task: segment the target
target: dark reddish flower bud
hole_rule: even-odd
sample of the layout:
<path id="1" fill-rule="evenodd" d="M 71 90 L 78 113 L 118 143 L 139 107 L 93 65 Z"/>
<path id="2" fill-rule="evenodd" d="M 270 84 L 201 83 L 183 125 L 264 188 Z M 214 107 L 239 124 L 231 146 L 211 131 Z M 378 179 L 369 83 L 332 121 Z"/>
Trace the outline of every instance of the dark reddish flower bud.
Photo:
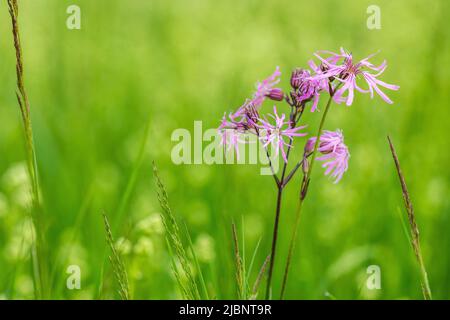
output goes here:
<path id="1" fill-rule="evenodd" d="M 305 70 L 300 68 L 297 68 L 292 72 L 290 82 L 291 86 L 295 89 L 298 89 L 300 86 L 302 82 L 302 80 L 304 76 Z"/>
<path id="2" fill-rule="evenodd" d="M 282 90 L 278 88 L 273 88 L 275 89 L 271 89 L 267 95 L 267 97 L 273 100 L 280 101 L 282 101 L 284 98 L 284 94 Z"/>

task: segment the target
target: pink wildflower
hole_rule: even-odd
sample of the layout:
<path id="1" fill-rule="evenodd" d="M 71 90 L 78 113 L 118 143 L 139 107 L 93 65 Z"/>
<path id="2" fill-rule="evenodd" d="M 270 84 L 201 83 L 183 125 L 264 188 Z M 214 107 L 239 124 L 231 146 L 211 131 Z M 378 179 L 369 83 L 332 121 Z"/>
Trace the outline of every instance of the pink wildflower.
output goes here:
<path id="1" fill-rule="evenodd" d="M 251 133 L 255 134 L 258 129 L 256 123 L 259 116 L 256 110 L 250 106 L 244 110 L 244 113 L 237 117 L 231 114 L 227 117 L 225 113 L 223 117 L 220 125 L 218 129 L 221 136 L 221 143 L 224 145 L 228 145 L 228 150 L 234 147 L 237 157 L 239 157 L 239 151 L 238 149 L 239 143 L 245 143 L 247 139 L 240 139 L 246 133 Z"/>
<path id="2" fill-rule="evenodd" d="M 340 181 L 343 175 L 348 170 L 348 162 L 350 155 L 347 147 L 344 143 L 344 137 L 341 130 L 333 131 L 325 131 L 321 135 L 319 145 L 317 151 L 323 155 L 317 158 L 318 161 L 324 161 L 322 167 L 326 169 L 325 174 L 335 179 L 334 184 Z M 305 154 L 304 156 L 305 162 L 308 155 L 313 152 L 317 137 L 313 137 L 308 140 L 305 146 Z"/>
<path id="3" fill-rule="evenodd" d="M 276 92 L 281 91 L 280 89 L 276 88 L 275 92 L 273 89 L 280 81 L 279 77 L 281 76 L 281 72 L 279 71 L 279 67 L 276 67 L 276 68 L 273 74 L 261 82 L 260 81 L 257 85 L 257 89 L 251 101 L 251 103 L 254 107 L 258 108 L 264 101 L 266 97 L 270 96 L 271 92 L 273 94 Z"/>
<path id="4" fill-rule="evenodd" d="M 232 120 L 233 119 L 228 120 L 226 114 L 225 114 L 222 119 L 221 123 L 218 129 L 221 137 L 221 144 L 229 147 L 227 148 L 228 152 L 231 148 L 234 148 L 236 153 L 237 157 L 239 157 L 239 143 L 243 141 L 240 139 L 240 135 L 246 131 L 244 122 L 239 122 Z M 231 115 L 228 116 L 231 118 Z"/>
<path id="5" fill-rule="evenodd" d="M 307 134 L 298 132 L 307 126 L 301 126 L 293 128 L 291 126 L 291 121 L 285 121 L 285 114 L 282 114 L 281 117 L 278 115 L 276 107 L 274 105 L 274 114 L 268 114 L 275 120 L 275 124 L 271 124 L 266 120 L 259 119 L 262 125 L 260 128 L 265 130 L 265 135 L 259 137 L 262 142 L 265 149 L 270 143 L 275 150 L 275 154 L 277 157 L 281 149 L 282 156 L 285 162 L 287 162 L 287 158 L 284 146 L 290 146 L 294 137 L 299 137 L 304 136 Z M 289 138 L 289 144 L 284 139 Z"/>
<path id="6" fill-rule="evenodd" d="M 252 99 L 247 99 L 244 103 L 235 113 L 231 115 L 232 118 L 236 118 L 242 116 L 250 108 L 258 111 L 267 97 L 273 100 L 280 101 L 284 99 L 284 95 L 283 91 L 279 88 L 274 88 L 280 81 L 279 76 L 280 78 L 281 72 L 279 71 L 279 67 L 276 67 L 274 73 L 267 78 L 261 82 L 257 83 L 255 92 Z"/>
<path id="7" fill-rule="evenodd" d="M 295 98 L 299 103 L 303 103 L 307 102 L 311 100 L 313 101 L 312 105 L 311 112 L 314 112 L 317 108 L 318 103 L 321 90 L 325 89 L 327 85 L 326 80 L 316 79 L 312 77 L 309 71 L 305 69 L 297 69 L 293 71 L 291 78 L 291 85 L 295 90 Z"/>
<path id="8" fill-rule="evenodd" d="M 394 103 L 380 88 L 380 86 L 391 90 L 398 90 L 399 86 L 387 83 L 377 79 L 385 70 L 387 66 L 386 59 L 378 67 L 368 61 L 376 54 L 370 55 L 360 61 L 355 63 L 351 54 L 346 52 L 342 47 L 340 53 L 336 53 L 327 51 L 321 51 L 331 56 L 324 58 L 315 53 L 315 55 L 322 63 L 321 68 L 315 67 L 314 70 L 316 74 L 313 78 L 320 80 L 329 78 L 335 79 L 343 84 L 335 93 L 334 98 L 337 103 L 345 101 L 348 106 L 352 104 L 354 97 L 354 90 L 364 93 L 370 93 L 372 99 L 374 95 L 374 91 L 385 101 L 390 104 Z M 368 86 L 368 90 L 358 87 L 357 80 L 362 77 Z M 371 73 L 375 70 L 375 74 Z"/>

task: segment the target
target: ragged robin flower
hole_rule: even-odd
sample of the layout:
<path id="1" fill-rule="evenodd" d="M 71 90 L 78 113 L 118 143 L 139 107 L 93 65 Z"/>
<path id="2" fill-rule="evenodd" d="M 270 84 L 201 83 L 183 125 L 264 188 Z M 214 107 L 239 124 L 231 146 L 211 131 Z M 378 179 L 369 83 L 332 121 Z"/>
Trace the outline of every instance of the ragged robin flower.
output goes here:
<path id="1" fill-rule="evenodd" d="M 348 170 L 348 162 L 350 155 L 348 148 L 344 143 L 344 137 L 342 131 L 338 129 L 335 131 L 328 131 L 326 130 L 321 134 L 319 144 L 317 150 L 322 155 L 315 160 L 323 161 L 322 167 L 325 168 L 325 175 L 330 175 L 330 177 L 334 178 L 334 184 L 340 181 L 343 175 Z M 312 137 L 307 142 L 305 146 L 304 157 L 304 169 L 307 168 L 308 157 L 313 151 L 318 137 Z"/>
<path id="2" fill-rule="evenodd" d="M 275 123 L 271 124 L 267 119 L 260 119 L 261 124 L 260 128 L 263 129 L 264 134 L 260 134 L 260 139 L 263 143 L 263 146 L 267 148 L 267 146 L 271 145 L 275 151 L 275 154 L 277 157 L 280 151 L 285 162 L 287 162 L 287 156 L 285 150 L 285 146 L 289 146 L 292 147 L 292 141 L 294 137 L 299 137 L 307 135 L 307 133 L 298 132 L 303 129 L 307 126 L 292 127 L 291 121 L 285 121 L 286 116 L 283 114 L 279 116 L 276 108 L 274 105 L 273 114 L 269 114 L 269 117 L 273 118 Z M 285 139 L 289 140 L 287 143 Z"/>
<path id="3" fill-rule="evenodd" d="M 345 102 L 348 106 L 352 104 L 354 99 L 354 90 L 364 93 L 369 93 L 372 99 L 375 91 L 386 103 L 393 104 L 392 100 L 382 91 L 380 87 L 392 90 L 398 90 L 399 86 L 384 82 L 377 78 L 387 69 L 387 63 L 385 59 L 380 65 L 376 66 L 369 61 L 375 54 L 370 55 L 362 60 L 355 62 L 351 53 L 347 53 L 342 47 L 340 53 L 336 53 L 328 51 L 321 51 L 320 53 L 329 55 L 325 58 L 316 53 L 315 55 L 321 62 L 320 67 L 315 67 L 316 74 L 313 78 L 318 80 L 331 79 L 336 79 L 340 84 L 333 98 L 338 103 Z M 361 78 L 367 84 L 367 89 L 361 88 L 356 81 Z"/>

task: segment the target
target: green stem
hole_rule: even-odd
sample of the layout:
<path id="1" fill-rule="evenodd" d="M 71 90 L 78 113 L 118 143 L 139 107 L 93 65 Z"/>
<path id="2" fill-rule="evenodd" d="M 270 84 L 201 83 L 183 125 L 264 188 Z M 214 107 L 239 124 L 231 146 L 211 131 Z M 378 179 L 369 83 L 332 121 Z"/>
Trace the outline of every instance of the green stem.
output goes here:
<path id="1" fill-rule="evenodd" d="M 285 161 L 282 170 L 281 179 L 278 179 L 272 168 L 272 170 L 277 186 L 278 190 L 277 195 L 277 201 L 273 233 L 271 250 L 267 282 L 266 287 L 266 291 L 265 298 L 266 300 L 270 299 L 271 293 L 271 285 L 275 260 L 277 240 L 278 236 L 278 229 L 281 210 L 281 202 L 284 188 L 287 183 L 292 177 L 295 173 L 296 169 L 291 172 L 293 174 L 289 174 L 287 181 L 285 180 L 287 165 L 287 161 Z M 298 113 L 297 108 L 293 108 L 291 112 L 290 117 L 291 122 L 290 127 L 293 129 L 303 113 L 304 108 L 299 112 L 300 116 L 298 119 L 297 117 Z M 292 138 L 288 147 L 286 156 L 286 160 L 288 160 L 293 142 Z M 292 103 L 287 102 L 292 106 Z M 270 156 L 269 159 L 270 162 Z"/>
<path id="2" fill-rule="evenodd" d="M 282 300 L 284 296 L 287 281 L 289 269 L 294 249 L 295 249 L 295 244 L 297 236 L 298 229 L 300 218 L 303 201 L 303 200 L 304 199 L 300 198 L 296 211 L 294 227 L 292 236 L 290 241 L 288 255 L 284 273 L 282 284 L 281 292 L 280 296 L 280 300 Z"/>
<path id="3" fill-rule="evenodd" d="M 296 210 L 294 227 L 291 239 L 290 241 L 288 255 L 283 278 L 280 299 L 283 299 L 287 282 L 288 275 L 292 257 L 295 248 L 295 244 L 297 236 L 303 202 L 306 196 L 312 170 L 314 164 L 322 130 L 330 107 L 334 92 L 333 90 L 330 90 L 330 96 L 325 108 L 323 115 L 320 122 L 316 140 L 312 154 L 311 162 L 310 162 L 308 171 L 305 173 L 302 184 L 301 189 L 298 206 Z"/>
<path id="4" fill-rule="evenodd" d="M 309 184 L 311 174 L 315 161 L 322 131 L 331 103 L 334 93 L 335 92 L 331 91 L 325 110 L 320 122 L 319 127 L 317 134 L 317 138 L 314 147 L 312 154 L 310 163 L 303 182 L 301 193 L 301 197 L 303 200 L 306 196 L 307 191 Z"/>

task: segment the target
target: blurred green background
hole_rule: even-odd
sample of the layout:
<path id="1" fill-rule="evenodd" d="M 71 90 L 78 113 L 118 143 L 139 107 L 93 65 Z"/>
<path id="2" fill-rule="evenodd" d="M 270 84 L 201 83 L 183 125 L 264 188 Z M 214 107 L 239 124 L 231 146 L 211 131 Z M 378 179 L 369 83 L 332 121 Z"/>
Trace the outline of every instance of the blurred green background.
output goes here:
<path id="1" fill-rule="evenodd" d="M 387 92 L 395 103 L 389 106 L 380 99 L 358 94 L 352 107 L 333 105 L 325 128 L 343 128 L 351 154 L 350 168 L 340 183 L 334 186 L 317 166 L 302 218 L 287 294 L 290 299 L 326 299 L 326 291 L 339 299 L 397 299 L 422 298 L 419 272 L 401 221 L 405 216 L 400 188 L 385 136 L 392 135 L 412 197 L 421 234 L 422 248 L 434 298 L 450 299 L 450 229 L 448 128 L 449 124 L 450 53 L 448 25 L 449 1 L 406 0 L 402 1 L 299 1 L 113 0 L 22 0 L 20 18 L 27 90 L 30 97 L 47 231 L 48 262 L 52 272 L 52 297 L 59 299 L 117 298 L 115 281 L 109 265 L 104 263 L 106 245 L 101 210 L 108 212 L 129 274 L 133 297 L 143 299 L 180 298 L 170 267 L 151 170 L 151 160 L 155 160 L 168 190 L 173 211 L 189 228 L 211 295 L 217 298 L 236 298 L 231 228 L 232 219 L 245 236 L 247 264 L 259 238 L 261 242 L 251 280 L 269 252 L 277 190 L 270 176 L 261 176 L 257 165 L 174 165 L 171 160 L 171 132 L 179 127 L 192 130 L 194 120 L 202 120 L 204 129 L 217 127 L 224 112 L 233 110 L 252 94 L 255 82 L 264 78 L 278 65 L 283 73 L 282 87 L 288 89 L 291 69 L 304 66 L 316 50 L 338 50 L 342 45 L 358 59 L 381 49 L 374 62 L 387 58 L 389 66 L 382 79 L 400 85 L 400 92 Z M 0 298 L 34 298 L 30 256 L 29 198 L 22 125 L 15 95 L 15 61 L 7 3 L 1 1 L 0 16 Z M 279 244 L 274 276 L 274 294 L 278 296 L 300 181 L 298 177 L 286 188 L 282 211 Z M 66 267 L 72 264 L 80 265 L 82 274 L 81 290 L 66 290 Z M 72 4 L 80 5 L 82 30 L 66 29 L 67 7 Z M 380 265 L 382 290 L 366 289 L 367 266 Z M 368 5 L 380 6 L 382 29 L 370 31 L 366 26 Z M 149 130 L 141 165 L 138 156 L 148 122 Z M 307 114 L 305 118 L 314 129 L 320 114 Z M 292 152 L 295 158 L 301 157 L 301 145 Z"/>

